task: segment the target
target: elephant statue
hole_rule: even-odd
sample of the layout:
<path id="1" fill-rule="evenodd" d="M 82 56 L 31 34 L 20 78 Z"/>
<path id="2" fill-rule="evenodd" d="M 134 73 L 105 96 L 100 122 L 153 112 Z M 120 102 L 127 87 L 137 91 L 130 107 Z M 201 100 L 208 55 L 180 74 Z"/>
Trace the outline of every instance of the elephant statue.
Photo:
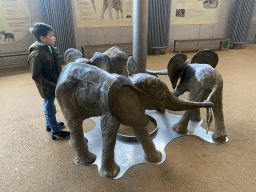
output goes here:
<path id="1" fill-rule="evenodd" d="M 127 77 L 117 74 L 108 72 L 96 66 L 84 63 L 71 62 L 63 68 L 58 80 L 56 88 L 56 97 L 71 133 L 71 143 L 74 147 L 76 151 L 75 163 L 78 165 L 85 165 L 93 163 L 97 157 L 88 150 L 88 141 L 83 134 L 82 124 L 85 119 L 96 116 L 101 116 L 101 127 L 103 143 L 102 144 L 102 155 L 100 173 L 104 178 L 115 178 L 118 174 L 121 168 L 115 163 L 114 156 L 114 150 L 118 131 L 120 124 L 132 127 L 135 135 L 141 144 L 145 154 L 145 158 L 148 162 L 155 163 L 161 161 L 162 155 L 156 148 L 149 134 L 145 128 L 149 122 L 144 109 L 155 109 L 163 107 L 173 110 L 184 110 L 193 109 L 201 107 L 212 107 L 212 102 L 201 102 L 185 101 L 175 97 L 169 90 L 165 84 L 153 75 L 145 74 L 135 74 L 131 78 L 138 83 L 135 84 Z"/>
<path id="2" fill-rule="evenodd" d="M 117 19 L 119 19 L 119 10 L 121 13 L 121 18 L 124 18 L 123 13 L 123 0 L 103 0 L 103 6 L 101 15 L 101 19 L 104 20 L 104 15 L 107 9 L 109 10 L 109 16 L 112 21 L 113 19 L 112 12 L 112 8 L 116 10 L 117 14 L 116 20 Z"/>
<path id="3" fill-rule="evenodd" d="M 212 139 L 217 142 L 225 142 L 227 137 L 225 129 L 224 120 L 222 101 L 223 97 L 223 80 L 221 75 L 218 71 L 214 69 L 217 65 L 218 61 L 218 55 L 214 51 L 210 50 L 203 50 L 197 52 L 192 58 L 191 62 L 188 60 L 186 55 L 182 53 L 177 54 L 170 59 L 166 70 L 160 71 L 153 71 L 147 70 L 148 74 L 159 75 L 168 75 L 172 84 L 174 90 L 172 91 L 173 95 L 178 97 L 185 92 L 189 92 L 188 100 L 193 101 L 199 102 L 205 100 L 210 101 L 215 105 L 211 108 L 213 109 L 215 124 L 215 130 L 212 136 Z M 185 111 L 179 122 L 173 125 L 173 130 L 178 133 L 183 134 L 187 133 L 188 129 L 187 129 L 189 120 L 198 122 L 201 120 L 200 113 L 199 109 Z M 178 79 L 179 81 L 177 86 Z"/>
<path id="4" fill-rule="evenodd" d="M 93 65 L 105 70 L 111 73 L 115 73 L 123 75 L 127 77 L 128 75 L 126 65 L 127 67 L 127 61 L 129 57 L 125 52 L 118 47 L 114 46 L 109 49 L 103 53 L 96 52 L 91 59 L 83 58 L 82 54 L 79 50 L 72 48 L 67 49 L 64 54 L 64 58 L 65 64 L 72 62 L 84 63 Z"/>

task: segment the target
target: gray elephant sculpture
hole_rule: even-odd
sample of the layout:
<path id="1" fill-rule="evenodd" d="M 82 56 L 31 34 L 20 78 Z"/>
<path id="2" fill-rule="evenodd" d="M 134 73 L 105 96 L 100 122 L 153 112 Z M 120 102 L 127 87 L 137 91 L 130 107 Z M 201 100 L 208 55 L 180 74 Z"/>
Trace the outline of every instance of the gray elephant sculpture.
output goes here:
<path id="1" fill-rule="evenodd" d="M 177 97 L 181 95 L 185 92 L 189 92 L 188 100 L 197 102 L 206 100 L 210 101 L 214 103 L 213 109 L 215 124 L 215 130 L 212 136 L 213 140 L 217 142 L 225 142 L 227 137 L 225 129 L 224 120 L 222 101 L 223 97 L 223 80 L 221 75 L 218 71 L 214 69 L 217 65 L 218 61 L 218 55 L 214 51 L 210 50 L 202 50 L 195 54 L 190 62 L 185 54 L 181 53 L 177 54 L 171 58 L 167 66 L 167 70 L 159 71 L 153 71 L 147 70 L 148 74 L 159 75 L 168 75 L 174 89 L 172 92 Z M 189 120 L 198 122 L 201 120 L 199 108 L 194 110 L 189 110 L 185 111 L 179 122 L 173 125 L 173 130 L 178 133 L 185 134 L 189 130 L 187 129 Z M 179 84 L 177 85 L 178 80 L 179 80 Z"/>
<path id="2" fill-rule="evenodd" d="M 118 131 L 120 123 L 124 125 L 132 127 L 135 135 L 142 146 L 145 153 L 145 159 L 149 162 L 155 163 L 161 161 L 161 153 L 157 151 L 153 142 L 149 134 L 145 128 L 149 121 L 145 113 L 145 109 L 156 109 L 160 107 L 164 107 L 173 110 L 182 110 L 193 109 L 201 107 L 210 107 L 214 104 L 210 102 L 200 102 L 184 101 L 174 96 L 169 90 L 165 84 L 153 75 L 145 74 L 137 74 L 133 75 L 132 79 L 138 83 L 134 85 L 129 78 L 122 75 L 112 74 L 95 66 L 89 64 L 72 62 L 65 66 L 60 74 L 56 89 L 56 97 L 71 133 L 71 142 L 76 151 L 75 163 L 78 165 L 86 165 L 95 162 L 95 155 L 88 150 L 88 141 L 83 134 L 82 124 L 85 119 L 96 116 L 101 116 L 101 127 L 103 143 L 102 150 L 102 155 L 100 173 L 104 178 L 113 178 L 117 176 L 120 170 L 119 166 L 115 163 L 114 156 L 114 150 Z"/>
<path id="3" fill-rule="evenodd" d="M 103 53 L 96 52 L 91 59 L 83 58 L 82 54 L 79 50 L 72 48 L 67 49 L 64 54 L 64 58 L 65 64 L 67 64 L 71 62 L 82 63 L 90 64 L 98 67 L 107 71 L 111 73 L 115 73 L 120 74 L 126 76 L 128 76 L 127 69 L 127 61 L 129 57 L 125 52 L 118 47 L 114 46 L 109 49 Z"/>

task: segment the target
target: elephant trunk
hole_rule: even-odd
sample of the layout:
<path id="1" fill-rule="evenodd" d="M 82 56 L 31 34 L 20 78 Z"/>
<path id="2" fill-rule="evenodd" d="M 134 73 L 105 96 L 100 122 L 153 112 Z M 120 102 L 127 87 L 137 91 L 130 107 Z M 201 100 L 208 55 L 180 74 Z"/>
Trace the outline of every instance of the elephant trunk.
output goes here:
<path id="1" fill-rule="evenodd" d="M 185 100 L 183 100 L 174 96 L 170 93 L 167 97 L 166 99 L 165 108 L 173 111 L 177 111 L 190 110 L 205 107 L 212 107 L 214 103 L 206 101 L 204 102 L 196 102 Z"/>
<path id="2" fill-rule="evenodd" d="M 71 62 L 74 62 L 78 59 L 83 58 L 83 57 L 82 53 L 78 50 L 74 48 L 70 48 L 66 50 L 64 54 L 64 60 L 66 65 Z"/>
<path id="3" fill-rule="evenodd" d="M 155 76 L 160 75 L 168 75 L 168 73 L 167 68 L 166 70 L 156 71 L 146 70 L 147 73 Z"/>

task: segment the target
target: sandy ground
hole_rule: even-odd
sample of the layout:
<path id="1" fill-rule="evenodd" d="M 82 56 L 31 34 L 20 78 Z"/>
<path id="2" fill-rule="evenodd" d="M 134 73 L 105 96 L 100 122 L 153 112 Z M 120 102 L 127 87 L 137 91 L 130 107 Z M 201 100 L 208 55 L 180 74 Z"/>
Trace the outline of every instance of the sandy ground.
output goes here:
<path id="1" fill-rule="evenodd" d="M 96 166 L 77 166 L 73 163 L 75 152 L 69 144 L 69 140 L 52 141 L 49 133 L 45 131 L 43 107 L 43 102 L 26 67 L 16 70 L 1 69 L 0 76 L 0 160 L 0 191 L 110 191 L 191 191 L 256 191 L 256 141 L 256 106 L 255 88 L 256 60 L 256 45 L 246 45 L 242 49 L 225 51 L 216 51 L 220 59 L 217 69 L 222 75 L 224 79 L 224 96 L 223 103 L 224 107 L 225 123 L 229 141 L 220 145 L 210 144 L 195 136 L 186 136 L 171 141 L 166 147 L 167 158 L 162 165 L 143 164 L 137 165 L 129 169 L 121 179 L 115 180 L 104 179 L 99 174 Z M 147 69 L 153 70 L 166 69 L 169 59 L 175 54 L 169 51 L 166 55 L 149 55 Z M 94 121 L 87 120 L 83 124 L 85 133 L 95 127 Z M 57 119 L 66 122 L 57 103 Z M 166 82 L 170 89 L 172 89 L 168 77 L 159 77 Z M 190 59 L 195 51 L 186 53 Z M 210 130 L 213 131 L 213 125 Z"/>

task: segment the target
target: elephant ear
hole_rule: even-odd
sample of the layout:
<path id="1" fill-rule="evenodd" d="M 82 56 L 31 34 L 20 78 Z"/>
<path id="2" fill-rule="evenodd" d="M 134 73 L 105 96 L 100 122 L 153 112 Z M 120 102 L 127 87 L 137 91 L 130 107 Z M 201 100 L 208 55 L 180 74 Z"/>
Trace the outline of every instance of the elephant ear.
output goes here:
<path id="1" fill-rule="evenodd" d="M 214 68 L 216 67 L 219 59 L 217 54 L 215 54 L 217 53 L 211 50 L 202 50 L 200 51 L 199 51 L 192 57 L 191 64 L 195 63 L 202 64 L 208 64 L 212 66 Z"/>
<path id="2" fill-rule="evenodd" d="M 130 56 L 127 62 L 127 67 L 128 75 L 131 76 L 134 74 L 138 73 L 138 69 L 137 64 L 135 60 L 132 56 Z"/>
<path id="3" fill-rule="evenodd" d="M 187 55 L 182 53 L 178 53 L 180 54 L 177 54 L 170 59 L 167 67 L 168 73 L 168 75 L 172 84 L 173 90 L 176 86 L 178 81 L 181 76 L 183 71 L 187 66 Z"/>
<path id="4" fill-rule="evenodd" d="M 142 106 L 139 97 L 140 94 L 146 94 L 140 90 L 133 85 L 133 84 L 127 77 L 123 76 L 118 76 L 112 83 L 109 88 L 108 93 L 108 108 L 112 116 L 116 118 L 121 124 L 129 126 L 142 127 L 146 126 L 148 122 L 148 120 L 145 114 L 144 108 Z"/>

